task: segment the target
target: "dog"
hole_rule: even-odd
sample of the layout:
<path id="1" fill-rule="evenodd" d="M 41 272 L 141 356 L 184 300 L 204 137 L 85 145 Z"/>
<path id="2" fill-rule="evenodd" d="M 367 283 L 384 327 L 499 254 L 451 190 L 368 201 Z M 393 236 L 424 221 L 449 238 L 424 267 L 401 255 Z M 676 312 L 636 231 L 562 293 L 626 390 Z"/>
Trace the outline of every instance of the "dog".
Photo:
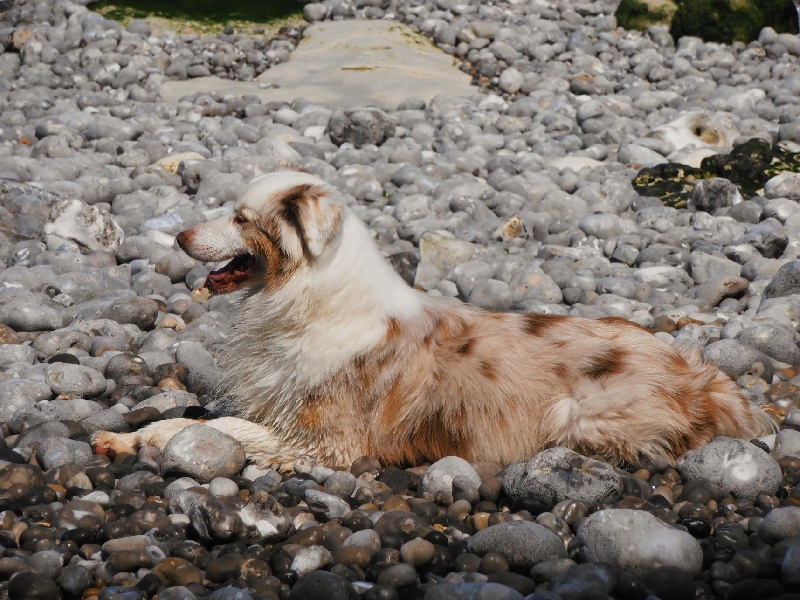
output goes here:
<path id="1" fill-rule="evenodd" d="M 417 465 L 453 454 L 472 461 L 492 461 L 503 464 L 528 460 L 544 447 L 565 446 L 618 463 L 646 459 L 670 461 L 720 435 L 751 438 L 774 432 L 774 421 L 744 397 L 735 383 L 713 365 L 702 361 L 698 352 L 673 347 L 636 324 L 620 318 L 591 319 L 543 314 L 495 313 L 464 304 L 445 303 L 408 286 L 381 255 L 368 228 L 345 206 L 340 192 L 317 177 L 301 171 L 280 171 L 255 179 L 236 203 L 233 215 L 178 233 L 177 243 L 189 255 L 202 261 L 230 261 L 207 277 L 205 285 L 213 295 L 243 290 L 239 316 L 222 360 L 226 374 L 223 384 L 236 416 L 211 420 L 205 423 L 241 441 L 250 460 L 260 466 L 290 469 L 296 458 L 311 454 L 324 466 L 348 466 L 359 456 L 371 455 L 385 465 Z M 131 434 L 96 433 L 93 443 L 100 452 L 132 452 L 145 443 L 163 448 L 171 436 L 195 420 L 173 419 L 153 423 Z"/>

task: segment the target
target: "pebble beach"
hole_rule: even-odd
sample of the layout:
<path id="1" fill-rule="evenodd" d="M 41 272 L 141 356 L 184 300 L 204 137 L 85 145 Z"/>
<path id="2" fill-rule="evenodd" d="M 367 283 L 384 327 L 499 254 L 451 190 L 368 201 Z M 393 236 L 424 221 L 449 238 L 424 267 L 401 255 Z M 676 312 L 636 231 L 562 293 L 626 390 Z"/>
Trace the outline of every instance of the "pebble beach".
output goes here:
<path id="1" fill-rule="evenodd" d="M 154 32 L 144 20 L 121 24 L 94 13 L 89 2 L 21 0 L 0 5 L 0 597 L 17 600 L 393 600 L 799 600 L 800 592 L 800 173 L 774 168 L 750 187 L 720 166 L 709 179 L 706 158 L 733 156 L 745 141 L 791 162 L 800 152 L 800 36 L 763 29 L 757 41 L 724 45 L 689 37 L 673 40 L 664 26 L 637 33 L 616 26 L 614 1 L 329 0 L 304 5 L 305 24 L 285 27 L 272 39 L 255 30 L 204 36 L 191 30 Z M 493 310 L 631 319 L 669 343 L 696 346 L 777 421 L 778 433 L 758 440 L 719 438 L 669 464 L 614 465 L 556 447 L 509 466 L 446 457 L 434 464 L 397 468 L 364 456 L 340 472 L 301 457 L 288 475 L 247 465 L 239 443 L 200 423 L 185 430 L 161 452 L 152 447 L 114 457 L 94 453 L 88 440 L 96 431 L 129 432 L 154 421 L 171 417 L 214 418 L 225 410 L 219 357 L 236 316 L 235 296 L 209 296 L 202 283 L 214 265 L 199 263 L 176 248 L 176 233 L 227 213 L 250 179 L 287 165 L 303 168 L 345 191 L 350 208 L 369 226 L 381 250 L 409 284 L 446 302 L 466 301 Z M 412 84 L 396 106 L 344 106 L 308 95 L 289 101 L 205 90 L 164 101 L 159 90 L 208 77 L 254 84 L 277 65 L 284 67 L 313 26 L 366 20 L 407 26 L 471 83 L 473 89 L 417 95 Z M 640 177 L 680 163 L 669 196 Z"/>

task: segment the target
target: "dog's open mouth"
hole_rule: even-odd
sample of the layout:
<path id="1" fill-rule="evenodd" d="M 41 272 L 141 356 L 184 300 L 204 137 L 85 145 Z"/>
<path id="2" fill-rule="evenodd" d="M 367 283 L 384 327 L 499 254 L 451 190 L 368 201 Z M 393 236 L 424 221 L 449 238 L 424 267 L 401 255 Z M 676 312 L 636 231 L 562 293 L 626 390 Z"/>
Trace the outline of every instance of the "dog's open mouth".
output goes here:
<path id="1" fill-rule="evenodd" d="M 258 261 L 256 257 L 252 255 L 246 254 L 235 257 L 222 267 L 209 273 L 205 281 L 205 286 L 212 294 L 221 294 L 231 292 L 236 290 L 251 279 L 255 277 L 258 271 Z"/>

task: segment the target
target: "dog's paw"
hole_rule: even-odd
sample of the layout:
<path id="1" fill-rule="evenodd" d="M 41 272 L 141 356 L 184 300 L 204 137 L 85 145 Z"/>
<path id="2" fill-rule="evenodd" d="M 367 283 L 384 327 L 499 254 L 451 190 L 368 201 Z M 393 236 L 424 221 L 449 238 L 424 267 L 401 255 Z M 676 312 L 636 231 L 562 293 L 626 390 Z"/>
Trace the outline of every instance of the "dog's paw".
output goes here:
<path id="1" fill-rule="evenodd" d="M 120 434 L 104 431 L 98 431 L 91 436 L 91 445 L 97 454 L 106 454 L 112 457 L 122 453 L 128 453 L 135 454 L 137 450 L 137 446 L 135 442 L 135 437 L 130 434 Z"/>

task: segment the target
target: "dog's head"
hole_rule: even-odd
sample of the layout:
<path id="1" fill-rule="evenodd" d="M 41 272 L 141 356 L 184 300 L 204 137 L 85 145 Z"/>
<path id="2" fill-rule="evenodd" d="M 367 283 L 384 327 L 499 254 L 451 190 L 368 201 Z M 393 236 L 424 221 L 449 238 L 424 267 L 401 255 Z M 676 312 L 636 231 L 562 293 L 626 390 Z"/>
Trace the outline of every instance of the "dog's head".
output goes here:
<path id="1" fill-rule="evenodd" d="M 250 286 L 260 286 L 267 290 L 277 290 L 302 266 L 312 263 L 323 255 L 338 232 L 344 208 L 334 200 L 336 191 L 313 175 L 297 171 L 281 171 L 254 179 L 237 202 L 232 216 L 203 224 L 178 234 L 177 239 L 179 246 L 192 257 L 204 261 L 219 261 L 231 259 L 226 265 L 208 275 L 205 285 L 214 294 L 228 293 Z"/>

